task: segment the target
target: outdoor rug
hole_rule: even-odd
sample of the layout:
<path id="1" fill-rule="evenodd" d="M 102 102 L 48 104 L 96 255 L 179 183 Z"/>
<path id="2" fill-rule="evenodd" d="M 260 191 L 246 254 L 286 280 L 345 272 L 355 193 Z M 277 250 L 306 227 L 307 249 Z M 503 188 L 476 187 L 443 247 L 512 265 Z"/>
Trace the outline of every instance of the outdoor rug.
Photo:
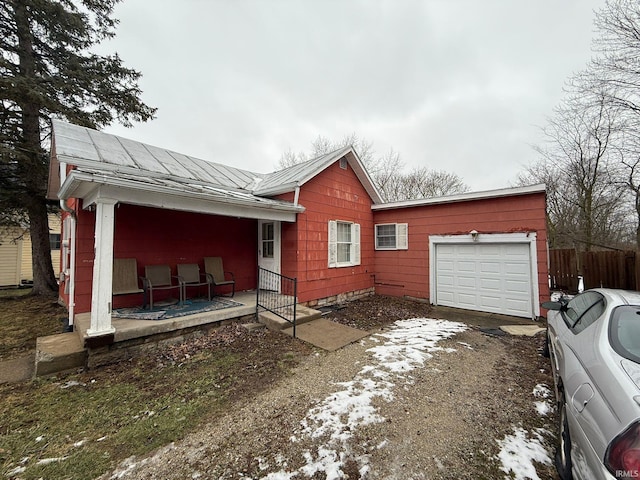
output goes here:
<path id="1" fill-rule="evenodd" d="M 215 297 L 210 301 L 203 299 L 198 299 L 188 300 L 182 304 L 164 305 L 161 307 L 155 307 L 152 311 L 136 307 L 116 309 L 112 311 L 112 318 L 120 318 L 142 320 L 162 320 L 229 308 L 243 306 L 243 304 L 234 301 L 227 298 Z"/>

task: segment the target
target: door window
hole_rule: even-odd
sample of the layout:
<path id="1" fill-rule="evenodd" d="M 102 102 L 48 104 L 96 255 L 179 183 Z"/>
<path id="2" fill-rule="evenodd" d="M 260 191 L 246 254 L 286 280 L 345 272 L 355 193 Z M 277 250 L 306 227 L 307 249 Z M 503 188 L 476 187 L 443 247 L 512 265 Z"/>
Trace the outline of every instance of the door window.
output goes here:
<path id="1" fill-rule="evenodd" d="M 274 223 L 262 223 L 262 254 L 263 258 L 274 258 L 274 247 L 275 243 L 274 228 Z"/>

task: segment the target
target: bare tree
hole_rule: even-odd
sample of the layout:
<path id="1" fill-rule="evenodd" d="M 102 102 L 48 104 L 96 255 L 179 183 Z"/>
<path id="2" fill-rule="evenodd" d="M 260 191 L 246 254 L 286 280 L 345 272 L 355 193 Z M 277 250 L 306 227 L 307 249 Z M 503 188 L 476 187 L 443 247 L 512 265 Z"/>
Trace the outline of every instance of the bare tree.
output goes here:
<path id="1" fill-rule="evenodd" d="M 609 102 L 606 94 L 599 92 L 594 94 L 568 97 L 554 110 L 554 115 L 543 130 L 547 138 L 547 145 L 536 147 L 543 159 L 526 172 L 532 179 L 545 182 L 548 186 L 550 234 L 557 236 L 551 242 L 563 247 L 572 240 L 576 248 L 588 250 L 597 245 L 608 245 L 620 242 L 624 226 L 619 213 L 624 210 L 624 199 L 613 177 L 614 170 L 611 166 L 611 144 L 621 131 L 618 108 Z"/>
<path id="2" fill-rule="evenodd" d="M 617 157 L 613 169 L 616 184 L 622 187 L 629 198 L 635 220 L 635 236 L 636 246 L 640 246 L 640 100 L 640 4 L 635 0 L 608 0 L 603 8 L 597 12 L 595 23 L 599 33 L 594 42 L 594 50 L 596 54 L 584 74 L 580 75 L 579 80 L 589 91 L 603 91 L 608 102 L 617 107 L 616 111 L 621 128 L 622 134 L 617 137 L 614 149 Z"/>
<path id="3" fill-rule="evenodd" d="M 312 148 L 309 154 L 302 152 L 296 153 L 291 150 L 284 152 L 281 157 L 278 166 L 283 169 L 315 158 L 345 146 L 353 146 L 379 191 L 383 200 L 387 202 L 449 195 L 468 191 L 469 187 L 455 174 L 442 171 L 431 170 L 425 167 L 415 168 L 408 173 L 403 173 L 405 166 L 399 154 L 392 148 L 382 156 L 376 155 L 371 142 L 353 133 L 346 136 L 339 142 L 335 143 L 322 136 L 318 136 L 312 143 Z"/>

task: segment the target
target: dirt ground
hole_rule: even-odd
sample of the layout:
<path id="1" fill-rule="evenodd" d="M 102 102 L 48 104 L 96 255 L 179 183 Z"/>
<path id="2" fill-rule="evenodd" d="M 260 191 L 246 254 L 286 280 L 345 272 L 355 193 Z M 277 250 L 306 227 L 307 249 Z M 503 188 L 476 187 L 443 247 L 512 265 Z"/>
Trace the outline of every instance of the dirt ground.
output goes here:
<path id="1" fill-rule="evenodd" d="M 327 438 L 302 435 L 301 423 L 309 410 L 335 391 L 340 382 L 350 382 L 371 360 L 369 349 L 380 341 L 374 334 L 388 331 L 394 320 L 432 317 L 429 304 L 377 296 L 350 303 L 330 313 L 329 318 L 353 327 L 371 331 L 373 336 L 332 353 L 317 350 L 280 334 L 261 330 L 250 332 L 237 325 L 223 327 L 213 334 L 187 343 L 162 349 L 144 361 L 156 365 L 186 361 L 203 349 L 229 347 L 254 360 L 235 374 L 243 380 L 234 395 L 236 399 L 226 411 L 181 440 L 166 446 L 146 458 L 133 457 L 121 463 L 118 469 L 100 478 L 165 479 L 201 478 L 292 478 L 281 473 L 299 471 L 308 461 L 309 452 L 321 452 Z M 349 479 L 481 479 L 506 478 L 497 458 L 500 448 L 497 442 L 520 427 L 530 432 L 540 427 L 554 433 L 554 412 L 542 417 L 535 411 L 533 391 L 536 385 L 544 384 L 553 389 L 548 360 L 540 355 L 543 337 L 494 336 L 471 326 L 467 330 L 441 342 L 439 346 L 453 348 L 456 352 L 440 351 L 395 389 L 393 401 L 378 400 L 374 403 L 384 421 L 367 425 L 353 432 L 348 447 L 340 454 L 341 469 Z M 274 373 L 274 365 L 288 358 L 295 367 L 283 377 Z M 549 465 L 536 465 L 540 479 L 557 479 L 554 468 Z M 308 471 L 310 478 L 327 478 L 325 473 Z M 555 442 L 552 433 L 546 433 L 545 442 L 551 445 Z M 366 458 L 367 472 L 360 470 Z"/>

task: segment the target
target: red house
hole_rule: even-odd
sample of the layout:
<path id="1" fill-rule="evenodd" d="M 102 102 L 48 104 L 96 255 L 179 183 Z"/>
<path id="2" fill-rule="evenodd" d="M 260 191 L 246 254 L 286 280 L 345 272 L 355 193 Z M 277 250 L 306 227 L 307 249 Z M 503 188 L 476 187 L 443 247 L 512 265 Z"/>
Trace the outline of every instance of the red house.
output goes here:
<path id="1" fill-rule="evenodd" d="M 431 199 L 384 204 L 356 152 L 350 146 L 275 173 L 260 174 L 202 160 L 75 125 L 53 121 L 50 192 L 60 199 L 63 215 L 60 297 L 69 308 L 71 324 L 77 314 L 92 312 L 88 337 L 112 334 L 111 308 L 142 303 L 142 294 L 112 296 L 113 258 L 135 258 L 140 276 L 145 265 L 195 263 L 202 265 L 203 257 L 222 256 L 226 270 L 234 271 L 237 291 L 257 289 L 257 266 L 298 279 L 297 301 L 313 307 L 373 293 L 427 299 L 434 304 L 534 318 L 540 314 L 539 303 L 548 297 L 544 184 Z"/>

